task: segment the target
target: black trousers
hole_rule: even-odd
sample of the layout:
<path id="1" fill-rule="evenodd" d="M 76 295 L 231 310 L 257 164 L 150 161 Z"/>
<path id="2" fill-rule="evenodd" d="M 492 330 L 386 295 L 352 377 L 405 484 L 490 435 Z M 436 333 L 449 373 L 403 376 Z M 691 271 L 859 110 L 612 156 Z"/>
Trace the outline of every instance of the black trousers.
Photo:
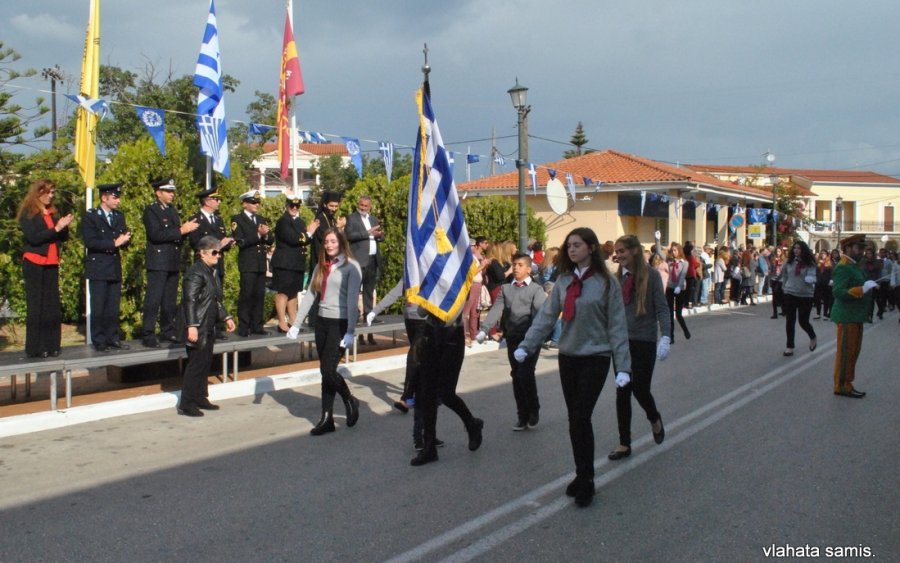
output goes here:
<path id="1" fill-rule="evenodd" d="M 671 325 L 670 338 L 672 342 L 676 341 L 674 337 L 675 325 L 674 321 L 677 320 L 687 338 L 690 338 L 690 332 L 688 329 L 682 313 L 686 299 L 684 290 L 676 295 L 673 288 L 667 288 L 665 295 L 670 314 Z"/>
<path id="2" fill-rule="evenodd" d="M 159 319 L 159 333 L 162 338 L 168 338 L 175 335 L 174 325 L 177 307 L 177 295 L 179 272 L 172 272 L 152 270 L 147 272 L 147 284 L 143 312 L 143 336 L 149 336 L 155 333 L 157 319 Z"/>
<path id="3" fill-rule="evenodd" d="M 424 329 L 423 354 L 419 376 L 419 382 L 416 392 L 416 409 L 422 409 L 425 449 L 434 447 L 435 442 L 438 400 L 456 413 L 468 429 L 474 421 L 474 417 L 464 401 L 455 393 L 463 361 L 465 346 L 463 325 L 436 326 L 426 321 Z"/>
<path id="4" fill-rule="evenodd" d="M 362 270 L 362 282 L 360 286 L 362 290 L 363 316 L 367 315 L 372 311 L 373 297 L 375 294 L 375 286 L 378 281 L 378 263 L 377 256 L 369 256 L 369 262 Z"/>
<path id="5" fill-rule="evenodd" d="M 215 343 L 215 331 L 207 329 L 207 333 L 202 347 L 186 346 L 187 362 L 184 369 L 180 405 L 182 409 L 197 405 L 198 401 L 208 396 L 208 378 L 211 368 L 214 355 L 213 350 Z M 204 330 L 202 326 L 200 330 Z"/>
<path id="6" fill-rule="evenodd" d="M 786 348 L 795 348 L 795 326 L 798 320 L 800 326 L 806 333 L 810 339 L 816 338 L 816 334 L 809 320 L 813 299 L 810 297 L 798 297 L 787 293 L 783 293 L 783 309 L 785 317 L 785 321 L 787 341 Z"/>
<path id="7" fill-rule="evenodd" d="M 422 352 L 420 340 L 424 333 L 425 321 L 420 319 L 413 319 L 405 318 L 404 322 L 410 345 L 407 356 L 404 385 L 400 400 L 405 401 L 415 395 L 415 391 L 418 384 L 419 370 Z"/>
<path id="8" fill-rule="evenodd" d="M 632 414 L 631 396 L 633 395 L 646 414 L 648 420 L 651 424 L 657 422 L 660 416 L 650 389 L 656 358 L 656 342 L 630 340 L 629 345 L 632 361 L 632 367 L 631 382 L 625 386 L 616 388 L 616 408 L 620 445 L 631 447 L 631 434 L 630 430 Z"/>
<path id="9" fill-rule="evenodd" d="M 122 282 L 113 280 L 89 280 L 91 312 L 91 341 L 96 346 L 105 346 L 119 341 L 119 319 Z"/>
<path id="10" fill-rule="evenodd" d="M 780 309 L 783 313 L 783 301 L 784 295 L 782 289 L 782 285 L 780 281 L 771 281 L 772 292 L 772 296 L 773 316 L 777 316 Z"/>
<path id="11" fill-rule="evenodd" d="M 594 435 L 591 421 L 592 413 L 608 374 L 611 361 L 609 356 L 574 357 L 560 354 L 559 359 L 560 380 L 568 414 L 570 439 L 572 447 L 577 477 L 589 479 L 594 478 Z"/>
<path id="12" fill-rule="evenodd" d="M 341 341 L 348 328 L 348 319 L 332 319 L 319 316 L 315 325 L 315 343 L 320 362 L 322 406 L 323 411 L 333 412 L 333 403 L 336 394 L 340 394 L 344 402 L 348 401 L 351 395 L 346 382 L 338 372 L 338 368 L 344 349 L 340 347 Z"/>
<path id="13" fill-rule="evenodd" d="M 27 308 L 26 317 L 26 326 L 25 349 L 26 355 L 32 357 L 46 353 L 51 354 L 60 350 L 61 342 L 61 309 L 59 289 L 59 269 L 57 265 L 48 266 L 38 265 L 23 259 L 23 275 L 25 286 L 25 295 Z"/>
<path id="14" fill-rule="evenodd" d="M 266 277 L 265 272 L 240 272 L 240 287 L 238 303 L 238 331 L 243 332 L 257 330 L 262 330 L 264 320 L 263 313 L 265 298 L 265 287 Z"/>
<path id="15" fill-rule="evenodd" d="M 539 350 L 529 356 L 520 364 L 514 357 L 514 353 L 525 336 L 514 336 L 506 335 L 508 358 L 511 370 L 510 372 L 519 421 L 526 421 L 531 414 L 538 414 L 540 407 L 536 385 L 535 370 L 539 355 Z"/>

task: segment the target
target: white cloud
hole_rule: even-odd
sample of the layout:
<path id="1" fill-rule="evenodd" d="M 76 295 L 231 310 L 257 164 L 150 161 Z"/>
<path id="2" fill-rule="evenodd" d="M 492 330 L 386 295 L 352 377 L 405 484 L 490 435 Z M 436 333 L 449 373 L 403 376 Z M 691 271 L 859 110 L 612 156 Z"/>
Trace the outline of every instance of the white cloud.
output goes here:
<path id="1" fill-rule="evenodd" d="M 17 30 L 27 36 L 49 41 L 68 42 L 84 34 L 84 30 L 46 13 L 41 13 L 36 15 L 24 14 L 18 14 L 11 19 L 12 26 Z"/>

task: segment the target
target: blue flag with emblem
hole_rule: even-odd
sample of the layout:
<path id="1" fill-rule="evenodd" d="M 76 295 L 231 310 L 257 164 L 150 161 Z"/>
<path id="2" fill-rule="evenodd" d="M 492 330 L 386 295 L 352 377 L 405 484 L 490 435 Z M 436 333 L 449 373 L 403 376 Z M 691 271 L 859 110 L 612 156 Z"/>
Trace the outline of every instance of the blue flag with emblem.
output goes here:
<path id="1" fill-rule="evenodd" d="M 225 116 L 224 93 L 214 0 L 210 0 L 210 8 L 193 80 L 193 84 L 199 88 L 198 99 L 198 112 L 197 124 L 201 140 L 201 152 L 212 159 L 212 168 L 226 177 L 230 177 L 227 135 L 227 127 Z"/>
<path id="2" fill-rule="evenodd" d="M 266 135 L 276 127 L 273 126 L 256 123 L 251 122 L 249 125 L 249 134 L 262 136 Z"/>
<path id="3" fill-rule="evenodd" d="M 359 143 L 359 140 L 355 138 L 342 137 L 352 162 L 357 171 L 358 176 L 362 177 L 363 173 L 363 165 Z"/>
<path id="4" fill-rule="evenodd" d="M 404 284 L 408 301 L 418 305 L 445 323 L 451 323 L 461 311 L 478 268 L 473 258 L 467 229 L 450 167 L 449 155 L 445 149 L 435 116 L 428 96 L 420 89 L 416 94 L 420 123 L 416 144 L 409 195 L 407 237 Z"/>
<path id="5" fill-rule="evenodd" d="M 155 108 L 150 108 L 138 106 L 135 107 L 137 115 L 156 143 L 161 154 L 164 156 L 166 155 L 164 132 L 164 110 Z"/>
<path id="6" fill-rule="evenodd" d="M 476 154 L 467 154 L 467 164 L 477 163 L 480 162 L 480 156 Z"/>

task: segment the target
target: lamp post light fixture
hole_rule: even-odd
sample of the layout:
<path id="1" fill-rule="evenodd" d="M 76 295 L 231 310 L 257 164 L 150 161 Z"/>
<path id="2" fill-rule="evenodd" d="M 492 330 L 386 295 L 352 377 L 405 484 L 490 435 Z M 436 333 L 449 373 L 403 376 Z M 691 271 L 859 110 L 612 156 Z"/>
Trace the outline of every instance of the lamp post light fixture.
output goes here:
<path id="1" fill-rule="evenodd" d="M 528 164 L 527 125 L 527 116 L 531 108 L 527 104 L 527 94 L 528 88 L 519 84 L 517 78 L 514 86 L 508 90 L 513 107 L 516 109 L 518 118 L 518 157 L 516 161 L 518 172 L 518 205 L 519 233 L 518 252 L 527 252 L 527 219 L 525 201 L 525 177 Z"/>
<path id="2" fill-rule="evenodd" d="M 835 200 L 835 204 L 837 232 L 837 247 L 839 251 L 842 251 L 840 244 L 843 218 L 842 213 L 843 198 L 839 195 Z"/>
<path id="3" fill-rule="evenodd" d="M 771 243 L 773 246 L 777 246 L 777 234 L 776 229 L 777 225 L 776 218 L 777 211 L 776 192 L 776 186 L 778 178 L 777 174 L 770 174 L 770 182 L 772 190 L 772 228 Z M 775 161 L 775 156 L 769 149 L 762 155 L 765 160 L 764 167 L 772 165 Z"/>

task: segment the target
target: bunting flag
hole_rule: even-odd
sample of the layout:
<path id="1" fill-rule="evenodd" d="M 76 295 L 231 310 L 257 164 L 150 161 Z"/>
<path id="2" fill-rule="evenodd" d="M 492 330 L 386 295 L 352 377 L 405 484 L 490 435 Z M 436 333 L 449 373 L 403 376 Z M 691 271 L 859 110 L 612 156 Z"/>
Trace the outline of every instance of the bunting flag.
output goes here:
<path id="1" fill-rule="evenodd" d="M 164 157 L 166 154 L 164 131 L 165 131 L 164 122 L 165 111 L 161 109 L 137 106 L 135 107 L 137 115 L 156 143 L 160 152 Z"/>
<path id="2" fill-rule="evenodd" d="M 389 182 L 391 181 L 392 173 L 392 168 L 394 148 L 393 143 L 386 141 L 379 141 L 379 150 L 382 156 L 384 163 L 387 177 Z"/>
<path id="3" fill-rule="evenodd" d="M 283 180 L 288 177 L 291 157 L 291 138 L 289 122 L 289 114 L 292 96 L 303 94 L 305 90 L 300 67 L 298 54 L 291 26 L 290 14 L 286 13 L 283 41 L 283 47 L 280 72 L 278 109 L 278 139 L 277 143 L 280 166 L 280 174 Z"/>
<path id="4" fill-rule="evenodd" d="M 557 172 L 555 169 L 551 168 L 549 168 L 548 171 L 549 176 L 551 179 L 555 179 L 557 174 Z"/>
<path id="5" fill-rule="evenodd" d="M 586 176 L 584 176 L 583 179 L 583 183 L 585 187 L 589 187 L 589 186 L 593 185 L 593 180 L 590 178 Z"/>
<path id="6" fill-rule="evenodd" d="M 681 198 L 675 198 L 674 203 L 674 214 L 676 218 L 679 217 L 679 212 L 681 205 Z"/>
<path id="7" fill-rule="evenodd" d="M 91 114 L 98 117 L 98 121 L 102 121 L 110 111 L 110 108 L 108 102 L 102 99 L 96 98 L 90 98 L 80 95 L 74 95 L 64 94 L 65 97 L 78 104 L 82 108 Z"/>
<path id="8" fill-rule="evenodd" d="M 475 154 L 467 154 L 467 164 L 477 163 L 481 161 L 479 155 Z"/>
<path id="9" fill-rule="evenodd" d="M 249 134 L 262 136 L 266 135 L 276 127 L 273 126 L 255 123 L 250 122 L 249 127 Z"/>
<path id="10" fill-rule="evenodd" d="M 97 114 L 90 111 L 79 102 L 77 113 L 75 132 L 75 160 L 89 193 L 95 184 L 96 148 L 96 129 L 99 118 Z M 80 91 L 84 99 L 95 99 L 99 97 L 100 26 L 100 0 L 91 0 L 83 55 Z"/>
<path id="11" fill-rule="evenodd" d="M 566 173 L 565 177 L 567 186 L 571 197 L 573 201 L 576 201 L 576 194 L 574 182 L 573 177 L 571 173 Z"/>
<path id="12" fill-rule="evenodd" d="M 306 142 L 311 143 L 326 143 L 328 142 L 324 135 L 318 132 L 314 132 L 302 130 L 298 130 L 298 136 Z"/>
<path id="13" fill-rule="evenodd" d="M 534 163 L 529 163 L 529 177 L 530 175 L 533 191 L 533 195 L 537 195 L 537 177 L 536 168 Z"/>
<path id="14" fill-rule="evenodd" d="M 493 161 L 501 167 L 505 165 L 505 160 L 502 154 L 500 154 L 498 150 L 494 147 L 493 151 L 495 155 Z"/>
<path id="15" fill-rule="evenodd" d="M 640 191 L 641 202 L 640 211 L 640 215 L 643 216 L 644 214 L 645 205 L 647 196 L 647 192 L 643 190 Z"/>
<path id="16" fill-rule="evenodd" d="M 422 307 L 432 315 L 446 323 L 452 322 L 461 311 L 478 268 L 471 251 L 469 238 L 457 192 L 450 168 L 450 162 L 428 97 L 421 88 L 416 95 L 420 123 L 414 155 L 413 170 L 409 193 L 407 237 L 404 284 L 407 289 L 407 300 Z"/>
<path id="17" fill-rule="evenodd" d="M 753 208 L 748 210 L 748 224 L 754 224 L 767 223 L 769 219 L 771 213 L 771 209 Z"/>
<path id="18" fill-rule="evenodd" d="M 227 177 L 230 177 L 227 135 L 227 124 L 225 118 L 224 91 L 222 83 L 222 72 L 214 0 L 210 0 L 210 8 L 193 80 L 193 84 L 199 88 L 198 99 L 198 116 L 197 123 L 201 141 L 201 152 L 211 158 L 213 169 Z"/>
<path id="19" fill-rule="evenodd" d="M 351 161 L 356 169 L 358 176 L 362 178 L 363 172 L 363 165 L 360 147 L 358 138 L 342 137 L 350 157 Z"/>

